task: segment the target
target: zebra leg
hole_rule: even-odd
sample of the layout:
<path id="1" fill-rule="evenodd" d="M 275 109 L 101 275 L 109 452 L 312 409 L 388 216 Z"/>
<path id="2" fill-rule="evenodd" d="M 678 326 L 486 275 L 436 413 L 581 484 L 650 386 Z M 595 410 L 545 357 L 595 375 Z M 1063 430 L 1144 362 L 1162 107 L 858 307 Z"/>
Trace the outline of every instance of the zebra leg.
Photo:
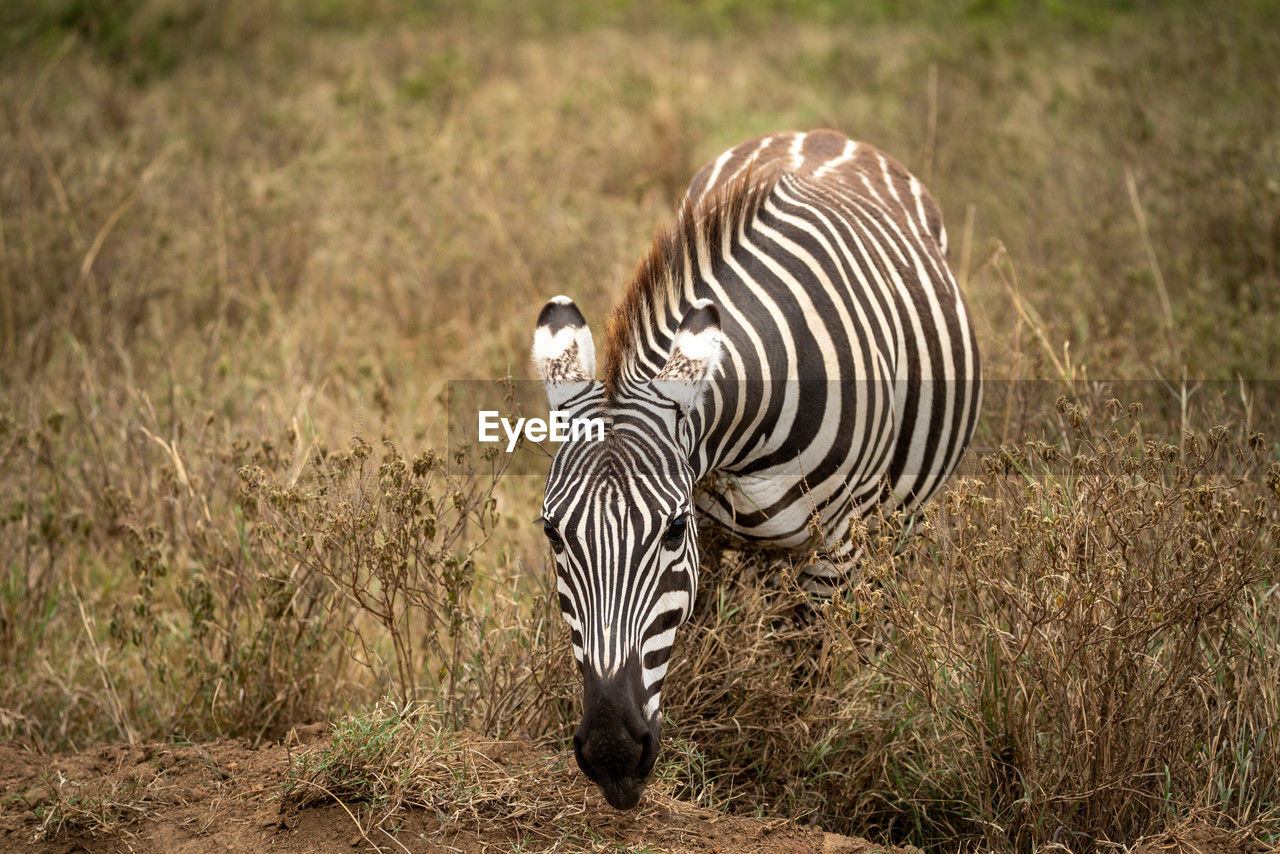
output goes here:
<path id="1" fill-rule="evenodd" d="M 832 598 L 851 588 L 855 580 L 856 569 L 861 552 L 853 552 L 847 557 L 834 556 L 829 553 L 819 553 L 804 567 L 799 570 L 797 580 L 801 588 L 813 598 L 820 601 Z"/>
<path id="2" fill-rule="evenodd" d="M 849 589 L 855 577 L 857 554 L 847 558 L 841 558 L 825 552 L 819 552 L 812 557 L 807 564 L 796 569 L 796 584 L 806 596 L 791 607 L 790 618 L 794 627 L 806 628 L 816 625 L 820 619 L 819 613 L 824 603 Z"/>
<path id="3" fill-rule="evenodd" d="M 854 548 L 851 542 L 846 541 L 835 549 L 818 551 L 808 564 L 797 572 L 797 580 L 802 589 L 817 599 L 827 599 L 844 593 L 867 580 L 859 570 L 863 563 L 864 551 L 862 547 Z M 904 518 L 895 524 L 892 556 L 896 558 L 905 552 L 916 529 L 917 516 L 913 514 Z M 880 580 L 873 575 L 869 582 L 876 588 L 882 587 Z"/>
<path id="4" fill-rule="evenodd" d="M 885 651 L 885 638 L 889 635 L 887 622 L 878 620 L 875 607 L 868 613 L 849 596 L 856 586 L 865 584 L 876 590 L 884 590 L 884 582 L 873 573 L 869 578 L 860 571 L 864 564 L 864 550 L 851 548 L 845 554 L 819 553 L 798 575 L 798 583 L 809 595 L 808 601 L 800 603 L 793 611 L 793 618 L 798 625 L 809 626 L 821 619 L 819 612 L 825 602 L 833 598 L 846 600 L 847 606 L 836 619 L 850 621 L 844 628 L 859 659 L 865 663 L 879 658 Z M 901 553 L 902 547 L 900 542 L 895 549 L 894 555 Z"/>

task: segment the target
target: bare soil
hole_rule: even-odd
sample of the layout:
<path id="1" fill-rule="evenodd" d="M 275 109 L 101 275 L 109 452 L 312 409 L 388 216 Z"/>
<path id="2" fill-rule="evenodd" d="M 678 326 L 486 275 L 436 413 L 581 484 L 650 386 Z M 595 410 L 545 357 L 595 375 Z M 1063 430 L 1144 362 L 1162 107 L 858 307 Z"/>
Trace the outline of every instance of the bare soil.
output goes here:
<path id="1" fill-rule="evenodd" d="M 1131 849 L 1130 854 L 1264 854 L 1277 850 L 1259 842 L 1240 841 L 1238 835 L 1210 827 L 1193 825 L 1143 840 Z"/>
<path id="2" fill-rule="evenodd" d="M 639 809 L 625 814 L 611 809 L 574 767 L 565 772 L 573 779 L 547 780 L 547 788 L 564 792 L 566 813 L 586 807 L 590 816 L 590 839 L 564 838 L 564 828 L 553 823 L 540 827 L 521 822 L 446 823 L 428 810 L 409 810 L 396 817 L 396 837 L 374 827 L 365 806 L 333 802 L 301 809 L 283 806 L 281 794 L 291 754 L 323 742 L 329 730 L 322 724 L 294 728 L 283 743 L 251 747 L 233 740 L 199 744 L 98 745 L 78 753 L 43 755 L 0 742 L 0 852 L 204 852 L 275 851 L 279 852 L 400 851 L 475 854 L 488 851 L 582 850 L 768 854 L 919 854 L 913 847 L 891 849 L 788 821 L 742 818 L 683 804 L 673 810 L 671 798 L 647 799 Z M 1267 847 L 1206 826 L 1187 825 L 1133 844 L 1129 854 L 1263 854 Z M 496 742 L 476 737 L 469 746 L 497 765 L 514 767 L 540 757 L 534 748 L 518 742 Z"/>
<path id="3" fill-rule="evenodd" d="M 75 754 L 41 755 L 0 743 L 0 851 L 70 852 L 81 851 L 181 852 L 240 851 L 327 852 L 362 850 L 433 852 L 467 852 L 588 848 L 608 850 L 638 848 L 658 851 L 853 854 L 884 850 L 867 842 L 784 821 L 740 818 L 694 807 L 677 810 L 652 805 L 624 814 L 609 808 L 576 769 L 569 772 L 576 778 L 566 790 L 597 814 L 592 820 L 593 840 L 564 841 L 555 827 L 521 828 L 521 837 L 499 821 L 485 826 L 446 825 L 423 809 L 402 814 L 394 840 L 382 830 L 361 831 L 370 824 L 359 805 L 328 804 L 304 809 L 282 808 L 280 794 L 291 754 L 325 737 L 322 725 L 296 728 L 285 742 L 253 748 L 231 740 L 202 744 L 99 745 Z M 520 746 L 494 754 L 493 761 L 508 763 L 526 760 L 534 748 Z"/>

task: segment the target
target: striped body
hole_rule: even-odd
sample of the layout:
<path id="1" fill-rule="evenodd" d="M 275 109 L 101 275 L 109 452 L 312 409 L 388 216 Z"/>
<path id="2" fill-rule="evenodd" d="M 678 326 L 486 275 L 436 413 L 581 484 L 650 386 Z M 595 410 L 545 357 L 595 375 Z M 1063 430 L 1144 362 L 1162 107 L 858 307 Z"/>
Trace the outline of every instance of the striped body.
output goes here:
<path id="1" fill-rule="evenodd" d="M 917 511 L 957 465 L 976 425 L 981 393 L 978 352 L 964 300 L 945 261 L 947 241 L 939 209 L 925 188 L 894 159 L 831 131 L 768 135 L 734 147 L 698 171 L 687 194 L 694 204 L 743 180 L 771 188 L 742 232 L 724 232 L 719 246 L 702 246 L 684 259 L 680 306 L 704 297 L 716 303 L 722 315 L 724 356 L 705 403 L 703 437 L 693 461 L 696 479 L 716 471 L 718 488 L 699 497 L 702 513 L 744 538 L 795 549 L 810 542 L 813 515 L 820 517 L 823 545 L 836 556 L 844 553 L 850 519 L 883 510 Z M 639 318 L 635 341 L 653 342 L 632 352 L 623 370 L 630 377 L 652 376 L 665 360 L 671 333 L 683 312 L 677 308 Z"/>
<path id="2" fill-rule="evenodd" d="M 884 511 L 917 512 L 954 469 L 974 432 L 981 394 L 978 351 L 963 298 L 946 264 L 946 236 L 938 207 L 923 186 L 893 159 L 831 131 L 767 135 L 734 147 L 697 172 L 674 229 L 660 235 L 609 320 L 603 383 L 594 383 L 594 345 L 581 315 L 566 297 L 551 301 L 540 318 L 533 356 L 554 405 L 578 415 L 603 415 L 610 426 L 604 441 L 562 445 L 548 479 L 544 515 L 557 557 L 561 602 L 585 677 L 584 721 L 576 743 L 580 763 L 617 806 L 631 805 L 651 766 L 658 735 L 660 691 L 676 627 L 690 614 L 697 584 L 696 522 L 707 519 L 746 539 L 785 548 L 817 548 L 824 557 L 809 570 L 809 589 L 826 594 L 839 585 L 851 521 Z"/>

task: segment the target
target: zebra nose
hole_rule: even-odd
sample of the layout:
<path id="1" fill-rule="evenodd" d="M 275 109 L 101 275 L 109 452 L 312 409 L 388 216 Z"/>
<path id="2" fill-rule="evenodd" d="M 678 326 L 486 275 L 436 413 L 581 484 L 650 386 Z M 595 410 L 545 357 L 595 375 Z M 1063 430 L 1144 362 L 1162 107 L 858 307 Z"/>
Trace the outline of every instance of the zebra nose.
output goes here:
<path id="1" fill-rule="evenodd" d="M 610 804 L 619 809 L 630 809 L 638 803 L 656 761 L 658 742 L 656 736 L 644 726 L 637 736 L 630 727 L 609 725 L 620 721 L 601 721 L 597 719 L 594 726 L 581 725 L 574 737 L 574 754 L 580 768 L 586 776 L 596 783 Z"/>
<path id="2" fill-rule="evenodd" d="M 574 737 L 574 750 L 579 766 L 588 777 L 597 782 L 605 778 L 647 777 L 652 769 L 656 752 L 653 748 L 654 739 L 647 730 L 638 736 L 633 735 L 627 727 L 597 726 L 585 731 L 587 727 L 580 727 Z"/>
<path id="3" fill-rule="evenodd" d="M 657 757 L 657 741 L 651 732 L 646 731 L 642 737 L 642 751 L 635 769 L 635 777 L 646 778 L 652 773 Z"/>
<path id="4" fill-rule="evenodd" d="M 575 759 L 580 769 L 590 779 L 595 779 L 595 774 L 594 767 L 586 757 L 584 750 L 585 740 L 582 734 L 581 728 L 574 733 L 573 742 Z"/>
<path id="5" fill-rule="evenodd" d="M 574 736 L 574 752 L 578 765 L 586 776 L 596 783 L 610 804 L 619 809 L 630 809 L 638 803 L 657 758 L 661 727 L 658 716 L 644 713 L 647 698 L 638 654 L 632 654 L 620 668 L 602 676 L 593 666 L 584 668 L 583 718 Z"/>

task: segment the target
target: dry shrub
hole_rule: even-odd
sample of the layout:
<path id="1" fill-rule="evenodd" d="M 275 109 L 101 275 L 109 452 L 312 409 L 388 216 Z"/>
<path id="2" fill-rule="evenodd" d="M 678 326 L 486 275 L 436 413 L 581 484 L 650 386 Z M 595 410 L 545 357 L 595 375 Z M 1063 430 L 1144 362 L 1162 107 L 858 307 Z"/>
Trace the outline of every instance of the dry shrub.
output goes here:
<path id="1" fill-rule="evenodd" d="M 233 460 L 287 468 L 291 458 L 270 441 L 258 443 L 219 431 L 215 417 L 160 416 L 145 395 L 120 396 L 88 384 L 86 395 L 73 397 L 76 415 L 55 409 L 23 422 L 7 421 L 0 428 L 0 459 L 6 475 L 0 487 L 0 557 L 6 572 L 0 591 L 0 675 L 0 719 L 8 733 L 37 744 L 76 742 L 107 737 L 131 742 L 180 734 L 192 738 L 226 734 L 261 739 L 301 720 L 318 718 L 344 683 L 341 656 L 335 656 L 328 611 L 313 599 L 284 593 L 290 579 L 278 576 L 260 551 L 247 547 L 250 528 L 236 494 Z M 129 414 L 110 424 L 83 412 L 93 401 Z"/>
<path id="2" fill-rule="evenodd" d="M 477 564 L 499 519 L 494 491 L 510 458 L 491 450 L 475 460 L 466 448 L 456 449 L 451 462 L 433 450 L 407 459 L 387 440 L 380 452 L 358 437 L 348 452 L 317 455 L 314 464 L 283 481 L 269 477 L 260 467 L 240 470 L 255 518 L 262 519 L 254 538 L 275 557 L 276 572 L 294 589 L 322 603 L 332 616 L 329 622 L 373 672 L 375 684 L 393 689 L 400 707 L 425 701 L 453 726 L 528 734 L 546 729 L 547 715 L 554 714 L 553 685 L 563 684 L 563 666 L 552 662 L 565 649 L 559 632 L 552 637 L 546 591 L 532 603 L 520 602 L 520 592 L 503 587 L 510 582 L 497 570 L 478 577 Z"/>
<path id="3" fill-rule="evenodd" d="M 1223 429 L 1184 435 L 1181 448 L 1145 437 L 1136 412 L 1093 412 L 1062 399 L 1058 406 L 1074 429 L 1069 460 L 1058 445 L 1031 443 L 987 458 L 985 477 L 958 481 L 927 515 L 899 558 L 900 535 L 892 523 L 862 530 L 863 582 L 846 600 L 829 603 L 808 623 L 789 616 L 801 602 L 794 593 L 772 591 L 764 578 L 789 568 L 766 558 L 725 555 L 739 582 L 713 567 L 696 622 L 681 638 L 667 693 L 672 729 L 696 745 L 723 796 L 749 806 L 813 816 L 829 828 L 925 843 L 981 843 L 999 850 L 1029 850 L 1053 842 L 1088 851 L 1103 841 L 1129 842 L 1194 809 L 1217 821 L 1275 831 L 1280 820 L 1280 740 L 1273 723 L 1280 718 L 1280 647 L 1274 579 L 1280 531 L 1280 465 L 1259 435 L 1231 436 Z"/>
<path id="4" fill-rule="evenodd" d="M 372 446 L 357 436 L 350 452 L 322 457 L 309 495 L 289 484 L 267 487 L 265 473 L 253 467 L 240 471 L 250 494 L 264 500 L 270 521 L 258 533 L 281 553 L 292 574 L 321 579 L 334 587 L 339 608 L 353 606 L 374 619 L 391 641 L 399 699 L 404 703 L 417 696 L 421 650 L 438 661 L 442 672 L 449 672 L 447 695 L 455 695 L 464 603 L 475 580 L 475 553 L 485 544 L 497 516 L 492 491 L 500 471 L 483 484 L 467 478 L 449 478 L 443 458 L 427 451 L 408 461 L 388 442 L 381 460 L 374 458 Z M 355 625 L 354 633 L 367 650 L 371 642 Z"/>
<path id="5" fill-rule="evenodd" d="M 357 437 L 350 450 L 331 452 L 293 426 L 276 438 L 251 440 L 212 415 L 158 414 L 145 395 L 123 396 L 109 405 L 130 415 L 113 424 L 54 411 L 24 423 L 0 419 L 0 649 L 0 734 L 38 745 L 209 737 L 275 738 L 296 723 L 323 719 L 342 704 L 369 703 L 392 691 L 403 701 L 428 697 L 446 705 L 456 725 L 535 737 L 567 721 L 571 664 L 543 585 L 551 582 L 509 554 L 484 548 L 497 516 L 493 490 L 502 473 L 497 464 L 484 477 L 429 451 L 407 460 L 390 444 L 376 450 Z M 353 664 L 372 667 L 372 679 Z"/>
<path id="6" fill-rule="evenodd" d="M 910 749 L 900 741 L 904 698 L 875 666 L 863 654 L 869 649 L 855 616 L 846 608 L 816 614 L 808 597 L 794 586 L 794 571 L 785 558 L 730 552 L 713 539 L 704 545 L 704 584 L 692 622 L 680 631 L 664 693 L 664 760 L 679 767 L 665 772 L 681 783 L 681 795 L 725 808 L 811 818 L 830 831 L 855 829 L 878 840 L 898 830 L 898 823 L 881 821 L 898 814 L 882 802 L 894 789 L 887 763 L 901 762 Z"/>
<path id="7" fill-rule="evenodd" d="M 957 796 L 982 822 L 988 843 L 1023 850 L 1048 842 L 1124 841 L 1180 808 L 1199 806 L 1218 776 L 1240 759 L 1220 751 L 1225 740 L 1255 748 L 1242 770 L 1274 796 L 1280 746 L 1268 728 L 1280 710 L 1266 647 L 1274 657 L 1276 635 L 1259 639 L 1255 608 L 1268 606 L 1266 582 L 1276 566 L 1276 498 L 1247 476 L 1254 453 L 1219 430 L 1187 437 L 1183 449 L 1143 437 L 1133 418 L 1121 418 L 1097 436 L 1066 400 L 1060 403 L 1078 425 L 1077 454 L 1064 461 L 1054 446 L 1033 445 L 989 459 L 989 483 L 960 483 L 947 497 L 928 534 L 912 544 L 904 577 L 883 612 L 895 630 L 899 653 L 888 664 L 944 723 L 967 767 L 955 780 Z M 1248 822 L 1266 805 L 1255 803 L 1234 817 Z"/>

